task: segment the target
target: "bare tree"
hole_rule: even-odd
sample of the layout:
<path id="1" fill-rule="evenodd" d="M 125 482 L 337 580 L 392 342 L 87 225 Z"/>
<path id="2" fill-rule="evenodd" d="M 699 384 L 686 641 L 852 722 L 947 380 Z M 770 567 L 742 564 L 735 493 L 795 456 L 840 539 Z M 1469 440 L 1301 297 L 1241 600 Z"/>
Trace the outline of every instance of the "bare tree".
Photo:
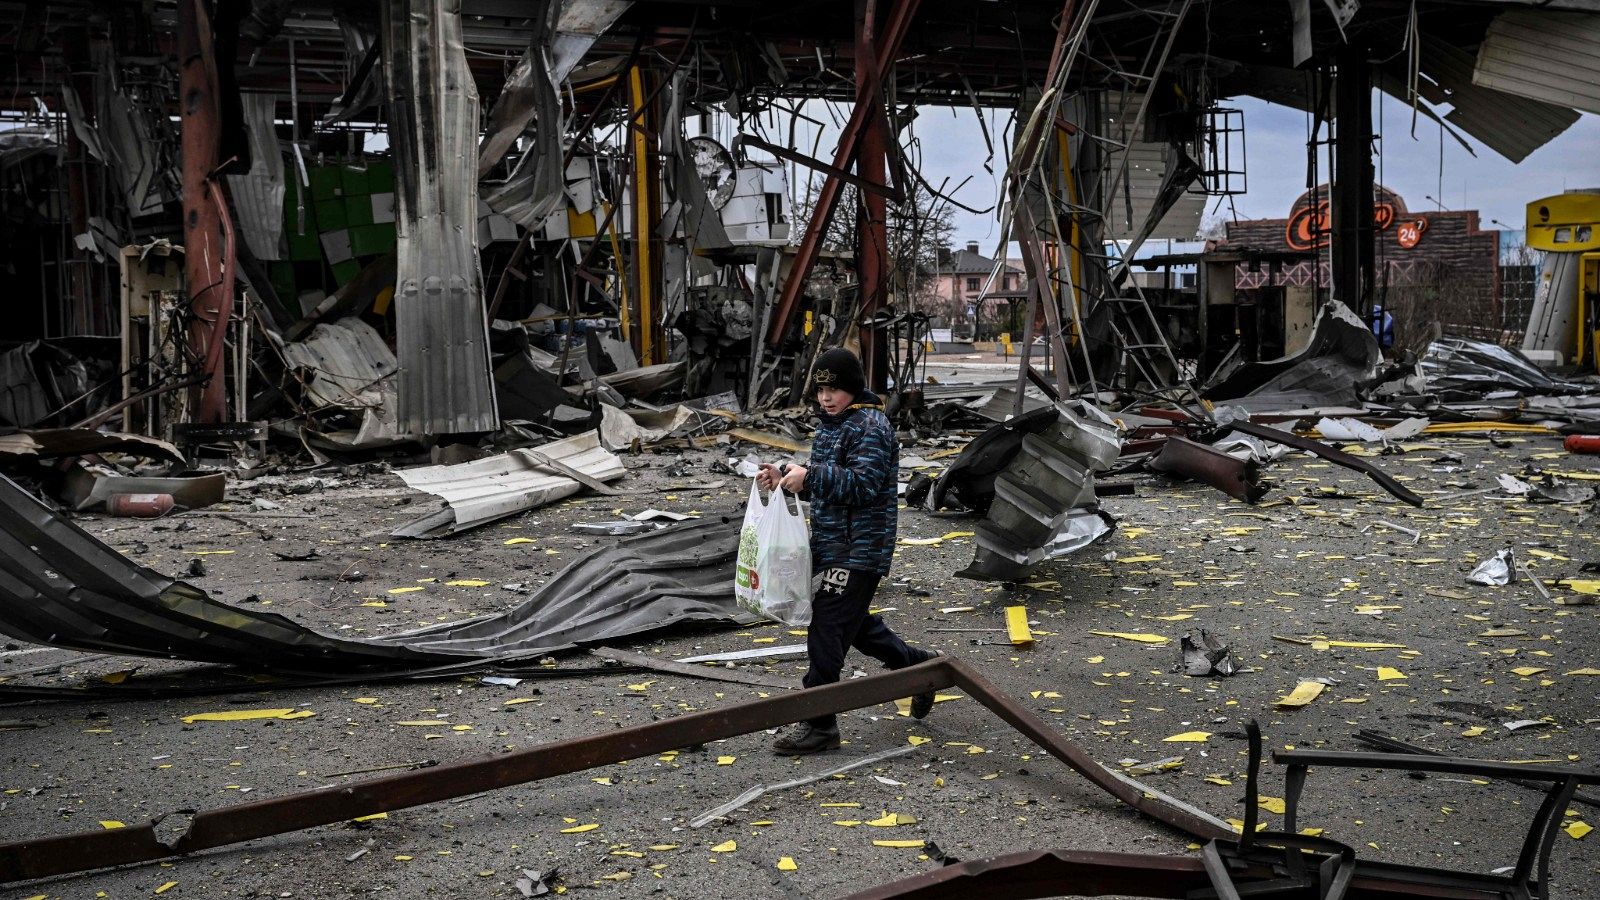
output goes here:
<path id="1" fill-rule="evenodd" d="M 896 294 L 929 314 L 943 313 L 930 308 L 937 300 L 933 279 L 939 264 L 939 253 L 950 246 L 955 230 L 953 209 L 949 204 L 919 185 L 902 204 L 887 204 L 886 226 L 890 269 Z M 856 187 L 845 185 L 834 214 L 824 235 L 823 245 L 826 249 L 852 253 L 856 248 L 859 202 Z M 813 183 L 804 204 L 806 209 L 814 209 L 821 184 Z"/>

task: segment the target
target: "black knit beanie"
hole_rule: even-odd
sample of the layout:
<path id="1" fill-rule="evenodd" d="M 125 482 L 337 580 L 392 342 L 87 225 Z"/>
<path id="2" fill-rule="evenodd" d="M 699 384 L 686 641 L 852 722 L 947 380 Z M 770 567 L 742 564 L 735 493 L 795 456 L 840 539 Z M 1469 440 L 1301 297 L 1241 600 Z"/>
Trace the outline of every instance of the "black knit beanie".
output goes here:
<path id="1" fill-rule="evenodd" d="M 855 354 L 843 348 L 834 348 L 819 355 L 813 368 L 812 379 L 812 392 L 821 387 L 835 388 L 846 391 L 853 396 L 858 396 L 865 390 L 865 378 L 861 362 Z"/>

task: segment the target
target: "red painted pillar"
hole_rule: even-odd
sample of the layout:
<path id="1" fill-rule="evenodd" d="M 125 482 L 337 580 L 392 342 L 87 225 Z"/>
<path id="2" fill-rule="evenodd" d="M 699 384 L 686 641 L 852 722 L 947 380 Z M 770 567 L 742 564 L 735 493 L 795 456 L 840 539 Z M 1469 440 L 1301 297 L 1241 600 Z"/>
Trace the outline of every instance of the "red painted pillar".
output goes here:
<path id="1" fill-rule="evenodd" d="M 179 98 L 182 160 L 182 204 L 186 286 L 194 319 L 189 336 L 190 346 L 201 360 L 208 379 L 191 394 L 192 420 L 202 423 L 222 422 L 226 416 L 226 380 L 221 353 L 232 305 L 234 263 L 232 241 L 225 238 L 227 210 L 221 199 L 221 186 L 210 177 L 218 165 L 221 125 L 212 23 L 204 0 L 177 0 L 177 45 L 180 69 Z"/>
<path id="2" fill-rule="evenodd" d="M 857 162 L 857 175 L 878 184 L 886 183 L 888 140 L 887 122 L 883 107 L 883 79 L 888 72 L 877 70 L 877 0 L 857 0 L 855 62 L 858 102 L 870 103 L 872 107 L 864 122 Z M 887 302 L 889 271 L 885 198 L 877 193 L 857 190 L 858 205 L 857 250 L 857 268 L 861 294 L 860 319 L 867 322 Z M 862 356 L 869 388 L 880 393 L 887 388 L 888 347 L 878 332 L 864 326 L 860 333 Z M 877 87 L 863 94 L 862 87 L 873 84 Z"/>

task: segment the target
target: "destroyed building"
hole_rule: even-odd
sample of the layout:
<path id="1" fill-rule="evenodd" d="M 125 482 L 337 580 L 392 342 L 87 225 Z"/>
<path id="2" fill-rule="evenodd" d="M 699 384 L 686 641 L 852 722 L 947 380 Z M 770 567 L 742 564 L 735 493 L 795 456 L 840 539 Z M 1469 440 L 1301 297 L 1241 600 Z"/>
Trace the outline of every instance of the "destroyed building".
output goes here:
<path id="1" fill-rule="evenodd" d="M 1498 243 L 1470 211 L 1415 211 L 1379 181 L 1374 96 L 1396 97 L 1446 135 L 1516 165 L 1600 111 L 1600 6 L 1593 0 L 819 0 L 381 0 L 43 0 L 7 4 L 0 59 L 10 90 L 0 129 L 0 257 L 13 301 L 0 337 L 0 885 L 23 896 L 108 892 L 543 896 L 580 888 L 672 896 L 1001 896 L 1596 898 L 1592 829 L 1600 749 L 1597 522 L 1600 517 L 1600 192 L 1527 197 L 1530 298 L 1512 314 L 1500 302 Z M 854 350 L 899 439 L 896 561 L 873 604 L 937 659 L 799 691 L 807 631 L 760 617 L 735 599 L 745 504 L 760 463 L 806 462 L 819 423 L 807 392 L 818 356 Z M 1185 240 L 1262 165 L 1306 173 L 1284 220 L 1237 221 L 1201 252 L 1150 256 L 1153 239 Z M 952 109 L 976 111 L 989 187 L 930 180 L 921 153 Z M 833 765 L 777 764 L 763 732 L 840 712 L 858 726 Z M 1289 160 L 1249 156 L 1246 96 L 1304 112 L 1306 153 Z M 949 209 L 994 218 L 995 243 L 947 249 Z"/>

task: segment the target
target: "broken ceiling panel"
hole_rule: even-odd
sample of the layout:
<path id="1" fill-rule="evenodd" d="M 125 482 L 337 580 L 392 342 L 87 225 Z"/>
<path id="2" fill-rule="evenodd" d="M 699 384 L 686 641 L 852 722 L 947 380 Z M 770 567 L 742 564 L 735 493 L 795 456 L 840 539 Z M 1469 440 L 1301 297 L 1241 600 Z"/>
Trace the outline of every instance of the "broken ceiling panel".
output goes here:
<path id="1" fill-rule="evenodd" d="M 394 303 L 397 317 L 397 354 L 399 361 L 399 422 L 401 430 L 413 434 L 455 434 L 494 431 L 499 424 L 491 371 L 476 238 L 478 191 L 474 166 L 478 120 L 478 96 L 462 47 L 460 0 L 389 0 L 384 6 L 383 56 L 386 79 L 392 91 L 390 136 L 396 171 L 397 275 Z"/>
<path id="2" fill-rule="evenodd" d="M 1115 143 L 1105 145 L 1105 187 L 1108 191 L 1115 182 L 1115 193 L 1107 199 L 1106 238 L 1120 240 L 1137 236 L 1161 194 L 1168 163 L 1167 143 L 1138 140 L 1144 135 L 1132 131 L 1143 95 L 1107 92 L 1103 98 L 1105 112 L 1102 136 Z M 1193 240 L 1198 231 L 1206 200 L 1203 194 L 1185 192 L 1146 237 Z M 1122 180 L 1112 181 L 1121 164 L 1124 154 L 1128 157 L 1127 174 Z"/>
<path id="3" fill-rule="evenodd" d="M 339 29 L 343 37 L 346 65 L 349 72 L 349 81 L 340 97 L 330 104 L 328 112 L 321 118 L 324 124 L 353 121 L 361 114 L 383 102 L 384 98 L 384 79 L 383 68 L 379 63 L 380 54 L 377 39 L 366 27 L 341 16 L 338 21 Z"/>
<path id="4" fill-rule="evenodd" d="M 1431 105 L 1449 104 L 1453 109 L 1443 118 L 1513 162 L 1519 162 L 1570 127 L 1580 117 L 1573 109 L 1532 100 L 1474 84 L 1474 59 L 1471 53 L 1427 35 L 1422 40 L 1421 63 L 1422 74 L 1434 84 L 1420 83 L 1419 92 Z"/>
<path id="5" fill-rule="evenodd" d="M 1478 86 L 1552 104 L 1600 113 L 1600 13 L 1552 13 L 1544 11 L 1514 10 L 1499 14 L 1491 23 L 1479 49 L 1472 82 Z"/>
<path id="6" fill-rule="evenodd" d="M 277 260 L 282 258 L 281 246 L 284 221 L 285 172 L 274 124 L 277 96 L 272 94 L 244 94 L 241 99 L 251 155 L 251 168 L 247 174 L 228 176 L 228 191 L 236 213 L 235 220 L 252 255 L 258 260 Z"/>
<path id="7" fill-rule="evenodd" d="M 392 534 L 402 537 L 427 538 L 446 536 L 570 496 L 584 486 L 561 469 L 575 470 L 597 483 L 621 477 L 626 471 L 620 458 L 601 446 L 597 433 L 592 431 L 540 446 L 537 451 L 520 450 L 456 465 L 417 467 L 398 472 L 409 487 L 434 494 L 446 502 L 445 508 L 398 527 Z"/>

